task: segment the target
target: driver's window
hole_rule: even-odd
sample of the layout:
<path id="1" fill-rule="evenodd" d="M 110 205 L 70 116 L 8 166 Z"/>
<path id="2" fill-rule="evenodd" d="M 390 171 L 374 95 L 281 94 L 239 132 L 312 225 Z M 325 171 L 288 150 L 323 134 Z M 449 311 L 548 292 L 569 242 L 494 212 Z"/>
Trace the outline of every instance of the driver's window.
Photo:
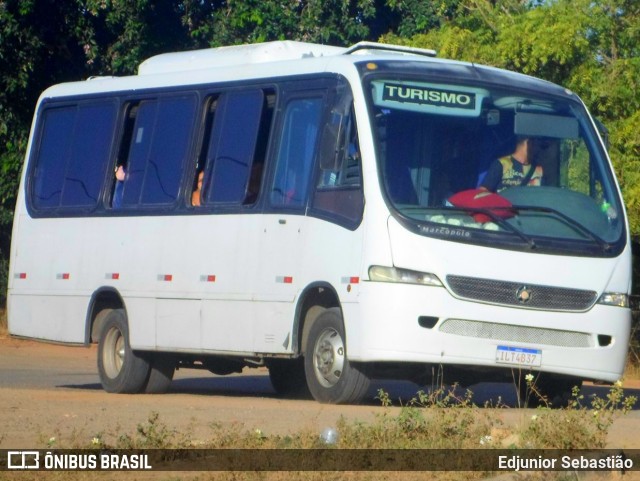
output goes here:
<path id="1" fill-rule="evenodd" d="M 342 224 L 349 226 L 359 224 L 362 217 L 364 205 L 364 197 L 362 185 L 362 177 L 360 148 L 355 117 L 353 110 L 344 119 L 343 137 L 340 141 L 342 145 L 339 149 L 340 155 L 335 165 L 324 165 L 319 161 L 316 188 L 312 206 L 315 211 L 323 216 Z"/>
<path id="2" fill-rule="evenodd" d="M 310 172 L 311 174 L 322 111 L 323 97 L 294 99 L 289 101 L 286 107 L 283 129 L 276 161 L 276 170 L 270 194 L 271 205 L 296 208 L 306 204 Z"/>

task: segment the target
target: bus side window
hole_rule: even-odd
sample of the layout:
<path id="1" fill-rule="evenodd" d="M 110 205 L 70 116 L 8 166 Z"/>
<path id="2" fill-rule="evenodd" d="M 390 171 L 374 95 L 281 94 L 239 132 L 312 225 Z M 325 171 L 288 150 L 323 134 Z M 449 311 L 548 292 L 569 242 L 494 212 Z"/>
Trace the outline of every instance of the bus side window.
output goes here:
<path id="1" fill-rule="evenodd" d="M 342 156 L 334 166 L 323 166 L 323 162 L 318 162 L 319 168 L 316 190 L 313 201 L 313 209 L 349 222 L 350 223 L 360 223 L 364 205 L 364 199 L 362 187 L 361 162 L 359 143 L 354 115 L 352 111 L 344 120 L 344 129 L 343 148 L 339 149 Z"/>
<path id="2" fill-rule="evenodd" d="M 140 102 L 130 140 L 130 146 L 127 161 L 127 176 L 124 186 L 122 203 L 124 207 L 135 207 L 141 205 L 166 205 L 175 203 L 178 193 L 193 131 L 196 106 L 195 96 L 162 97 L 159 99 Z"/>
<path id="3" fill-rule="evenodd" d="M 47 108 L 42 115 L 42 127 L 40 144 L 35 161 L 35 182 L 31 199 L 36 209 L 89 209 L 97 206 L 105 174 L 107 170 L 111 144 L 116 120 L 116 105 L 113 101 L 107 100 L 62 107 Z"/>
<path id="4" fill-rule="evenodd" d="M 304 205 L 306 201 L 310 173 L 315 153 L 323 102 L 323 97 L 314 98 L 294 99 L 289 101 L 285 108 L 283 128 L 276 160 L 276 171 L 271 189 L 270 200 L 272 206 L 299 207 Z"/>
<path id="5" fill-rule="evenodd" d="M 266 141 L 260 137 L 262 133 L 268 135 L 271 116 L 265 114 L 267 103 L 264 90 L 252 90 L 227 92 L 220 95 L 216 108 L 215 118 L 211 126 L 209 137 L 205 142 L 207 150 L 204 180 L 204 203 L 223 204 L 251 204 L 255 202 L 259 188 L 266 147 Z"/>

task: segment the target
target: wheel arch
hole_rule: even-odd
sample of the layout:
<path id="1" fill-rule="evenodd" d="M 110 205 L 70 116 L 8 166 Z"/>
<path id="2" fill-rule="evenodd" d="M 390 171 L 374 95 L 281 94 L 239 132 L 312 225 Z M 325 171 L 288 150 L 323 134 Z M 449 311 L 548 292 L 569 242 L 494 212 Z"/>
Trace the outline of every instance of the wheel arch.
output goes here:
<path id="1" fill-rule="evenodd" d="M 332 308 L 337 308 L 341 309 L 341 304 L 337 292 L 331 284 L 327 282 L 316 282 L 307 286 L 301 293 L 297 304 L 292 335 L 292 344 L 293 350 L 296 355 L 300 355 L 305 352 L 309 326 L 313 320 L 322 310 Z"/>
<path id="2" fill-rule="evenodd" d="M 105 286 L 99 288 L 93 293 L 89 302 L 85 323 L 85 346 L 97 342 L 101 327 L 105 317 L 111 310 L 118 309 L 125 309 L 125 304 L 118 290 L 109 286 Z"/>

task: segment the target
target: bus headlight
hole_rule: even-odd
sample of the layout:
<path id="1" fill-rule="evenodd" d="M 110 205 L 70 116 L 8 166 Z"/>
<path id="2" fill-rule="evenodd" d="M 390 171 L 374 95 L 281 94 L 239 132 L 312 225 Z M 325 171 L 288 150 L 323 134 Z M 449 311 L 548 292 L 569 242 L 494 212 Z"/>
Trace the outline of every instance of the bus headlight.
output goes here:
<path id="1" fill-rule="evenodd" d="M 598 301 L 599 304 L 621 307 L 625 308 L 629 307 L 629 297 L 627 294 L 619 293 L 603 293 Z"/>
<path id="2" fill-rule="evenodd" d="M 371 266 L 369 269 L 369 277 L 370 281 L 415 284 L 440 287 L 443 286 L 442 282 L 433 274 L 392 267 L 378 266 Z"/>

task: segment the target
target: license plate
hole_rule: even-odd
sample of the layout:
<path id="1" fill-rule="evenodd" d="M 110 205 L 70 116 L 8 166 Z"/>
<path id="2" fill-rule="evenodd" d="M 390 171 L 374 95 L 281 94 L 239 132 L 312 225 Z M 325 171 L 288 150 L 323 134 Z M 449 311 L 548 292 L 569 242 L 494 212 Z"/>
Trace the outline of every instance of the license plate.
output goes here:
<path id="1" fill-rule="evenodd" d="M 523 366 L 527 366 L 540 367 L 541 365 L 542 351 L 537 349 L 531 349 L 507 346 L 497 346 L 496 355 L 496 362 L 498 363 Z"/>

